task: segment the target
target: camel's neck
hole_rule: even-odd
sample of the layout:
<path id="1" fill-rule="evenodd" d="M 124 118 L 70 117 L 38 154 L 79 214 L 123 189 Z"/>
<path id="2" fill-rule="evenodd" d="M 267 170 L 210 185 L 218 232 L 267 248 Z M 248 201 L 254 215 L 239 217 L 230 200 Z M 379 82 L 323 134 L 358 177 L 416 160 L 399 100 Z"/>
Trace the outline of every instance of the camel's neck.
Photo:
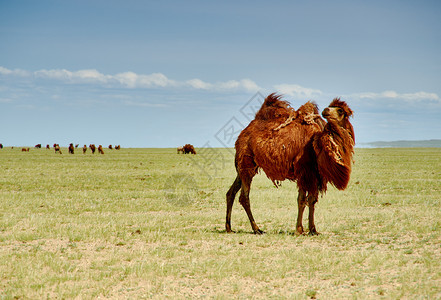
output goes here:
<path id="1" fill-rule="evenodd" d="M 344 128 L 333 122 L 328 122 L 325 127 L 324 131 L 318 134 L 314 141 L 314 148 L 317 158 L 318 170 L 325 183 L 329 182 L 339 189 L 342 190 L 346 188 L 349 181 L 351 171 L 352 159 L 354 143 L 352 126 Z"/>
<path id="2" fill-rule="evenodd" d="M 341 126 L 335 122 L 328 122 L 326 125 L 324 130 L 337 139 L 340 143 L 344 143 L 346 147 L 349 146 L 353 147 L 355 143 L 354 133 L 352 125 L 348 122 Z"/>

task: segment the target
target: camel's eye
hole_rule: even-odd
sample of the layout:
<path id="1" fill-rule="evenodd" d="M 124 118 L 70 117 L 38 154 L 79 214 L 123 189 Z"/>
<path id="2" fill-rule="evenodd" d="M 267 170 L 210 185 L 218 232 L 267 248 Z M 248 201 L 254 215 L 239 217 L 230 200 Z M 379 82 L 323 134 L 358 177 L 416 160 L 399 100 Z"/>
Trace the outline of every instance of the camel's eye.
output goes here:
<path id="1" fill-rule="evenodd" d="M 339 115 L 343 115 L 344 114 L 344 110 L 340 108 L 338 110 Z"/>

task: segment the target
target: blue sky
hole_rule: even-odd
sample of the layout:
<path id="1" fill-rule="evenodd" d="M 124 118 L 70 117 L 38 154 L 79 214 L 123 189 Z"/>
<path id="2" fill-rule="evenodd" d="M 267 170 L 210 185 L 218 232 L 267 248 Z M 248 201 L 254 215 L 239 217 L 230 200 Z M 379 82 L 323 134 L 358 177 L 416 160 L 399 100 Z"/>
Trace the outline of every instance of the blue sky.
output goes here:
<path id="1" fill-rule="evenodd" d="M 199 146 L 233 146 L 234 140 L 226 137 L 229 130 L 236 133 L 250 121 L 242 111 L 255 107 L 261 97 L 273 92 L 279 92 L 295 107 L 314 99 L 322 110 L 335 96 L 344 99 L 355 112 L 353 122 L 358 144 L 374 141 L 433 139 L 441 139 L 441 1 L 171 1 L 80 1 L 0 1 L 0 143 L 7 145 L 61 144 L 120 144 L 124 147 L 173 147 L 187 143 Z"/>

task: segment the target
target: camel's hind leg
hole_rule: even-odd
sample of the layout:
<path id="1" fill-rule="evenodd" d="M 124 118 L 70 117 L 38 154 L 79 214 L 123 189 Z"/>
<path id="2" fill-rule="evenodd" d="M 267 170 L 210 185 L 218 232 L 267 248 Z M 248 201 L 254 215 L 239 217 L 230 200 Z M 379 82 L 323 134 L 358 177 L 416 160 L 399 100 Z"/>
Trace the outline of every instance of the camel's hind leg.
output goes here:
<path id="1" fill-rule="evenodd" d="M 225 226 L 228 233 L 232 232 L 231 227 L 231 215 L 232 209 L 236 194 L 240 190 L 242 182 L 238 174 L 237 177 L 228 191 L 226 195 L 227 210 L 226 211 L 226 222 Z"/>
<path id="2" fill-rule="evenodd" d="M 253 159 L 253 155 L 242 155 L 240 159 L 236 158 L 236 169 L 238 174 L 234 182 L 227 193 L 226 197 L 227 199 L 226 226 L 226 232 L 232 232 L 231 227 L 231 217 L 232 207 L 234 202 L 235 196 L 240 189 L 241 191 L 239 198 L 239 202 L 244 208 L 250 221 L 252 228 L 254 232 L 259 234 L 264 233 L 259 228 L 254 220 L 251 210 L 249 196 L 251 183 L 254 176 L 257 172 L 257 167 Z"/>

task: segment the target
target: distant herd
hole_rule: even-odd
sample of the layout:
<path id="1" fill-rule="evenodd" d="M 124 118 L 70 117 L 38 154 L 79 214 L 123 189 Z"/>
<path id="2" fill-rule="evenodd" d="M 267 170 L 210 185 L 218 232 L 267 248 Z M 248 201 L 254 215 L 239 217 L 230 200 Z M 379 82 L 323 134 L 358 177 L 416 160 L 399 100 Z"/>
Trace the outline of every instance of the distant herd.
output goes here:
<path id="1" fill-rule="evenodd" d="M 90 144 L 88 148 L 85 144 L 82 148 L 83 153 L 84 155 L 89 147 L 91 151 L 93 155 L 97 149 L 99 154 L 104 154 L 104 151 L 102 145 L 97 146 L 96 148 L 95 144 Z M 79 147 L 79 144 L 74 145 L 73 143 L 70 143 L 68 147 L 68 153 L 70 154 L 74 154 L 75 150 L 75 149 Z M 63 154 L 62 153 L 60 145 L 55 143 L 52 147 L 53 148 L 55 153 Z M 113 149 L 118 150 L 122 149 L 120 145 L 116 145 L 114 146 L 110 145 L 109 144 L 108 149 L 113 150 Z M 30 148 L 28 147 L 22 147 L 21 150 L 23 152 L 29 152 Z M 42 144 L 38 144 L 33 147 L 37 149 L 42 149 Z M 51 148 L 49 144 L 47 144 L 46 147 L 47 150 L 50 150 Z M 0 143 L 0 149 L 3 149 L 3 144 Z M 13 145 L 11 148 L 14 149 Z"/>
<path id="2" fill-rule="evenodd" d="M 196 151 L 193 145 L 189 144 L 185 144 L 184 146 L 177 148 L 177 154 L 196 154 Z M 93 155 L 97 149 L 99 154 L 104 154 L 104 151 L 102 145 L 97 146 L 96 148 L 95 144 L 90 144 L 89 146 L 85 145 L 82 148 L 83 155 L 84 153 L 85 155 L 89 147 Z M 68 153 L 74 155 L 75 149 L 79 147 L 79 144 L 74 145 L 73 143 L 70 143 L 68 147 Z M 62 154 L 61 148 L 59 144 L 53 144 L 52 148 L 53 148 L 55 153 Z M 112 149 L 118 150 L 122 149 L 120 145 L 114 145 L 116 146 L 109 145 L 107 149 L 114 150 Z M 23 152 L 29 152 L 30 148 L 28 147 L 24 147 L 20 149 Z M 33 147 L 37 149 L 42 149 L 42 144 L 38 144 Z M 46 149 L 50 150 L 51 148 L 49 144 L 47 144 Z M 3 149 L 3 144 L 0 143 L 0 149 Z M 13 145 L 11 148 L 14 149 Z"/>

